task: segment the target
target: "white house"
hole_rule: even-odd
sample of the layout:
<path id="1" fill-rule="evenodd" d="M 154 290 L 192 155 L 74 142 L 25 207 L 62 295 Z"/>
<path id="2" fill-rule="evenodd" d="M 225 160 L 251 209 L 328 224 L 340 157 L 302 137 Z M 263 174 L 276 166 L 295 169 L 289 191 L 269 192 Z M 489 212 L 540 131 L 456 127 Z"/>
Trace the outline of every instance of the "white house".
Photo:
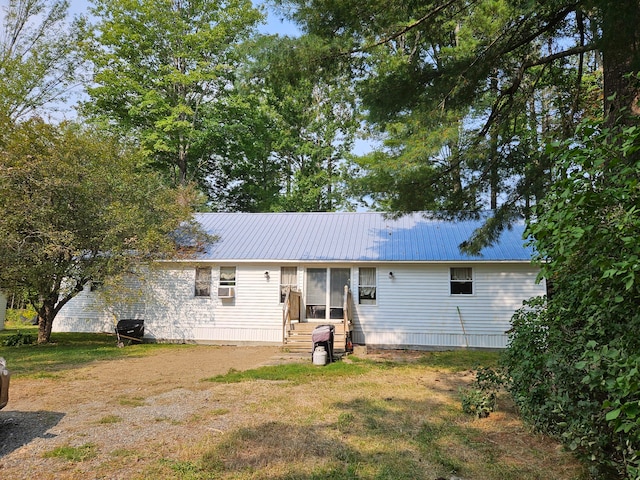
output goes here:
<path id="1" fill-rule="evenodd" d="M 145 338 L 150 340 L 233 344 L 254 343 L 275 344 L 292 343 L 296 333 L 321 324 L 336 324 L 336 349 L 344 345 L 338 336 L 342 324 L 354 343 L 389 348 L 505 347 L 511 317 L 527 298 L 546 294 L 544 280 L 537 284 L 538 268 L 531 264 L 532 250 L 524 246 L 523 225 L 516 225 L 502 233 L 498 244 L 483 249 L 479 257 L 460 253 L 459 244 L 470 236 L 482 221 L 446 221 L 430 218 L 421 212 L 391 220 L 380 213 L 208 213 L 196 215 L 204 230 L 220 238 L 194 259 L 158 263 L 140 282 L 142 295 L 134 301 L 111 307 L 117 318 L 140 318 L 144 320 Z M 54 331 L 113 331 L 114 317 L 95 302 L 95 294 L 87 288 L 62 309 L 54 323 Z M 283 324 L 283 307 L 288 287 L 299 294 L 299 309 Z M 351 294 L 345 299 L 345 284 Z"/>

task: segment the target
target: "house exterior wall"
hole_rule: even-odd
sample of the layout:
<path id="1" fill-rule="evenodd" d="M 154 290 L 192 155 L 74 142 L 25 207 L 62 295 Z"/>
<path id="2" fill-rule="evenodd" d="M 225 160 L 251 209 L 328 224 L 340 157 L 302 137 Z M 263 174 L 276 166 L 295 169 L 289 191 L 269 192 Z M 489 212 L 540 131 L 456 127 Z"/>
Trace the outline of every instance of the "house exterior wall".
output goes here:
<path id="1" fill-rule="evenodd" d="M 357 293 L 354 293 L 354 342 L 384 347 L 401 346 L 406 348 L 417 347 L 460 347 L 505 348 L 507 340 L 506 332 L 510 327 L 510 320 L 514 312 L 522 306 L 523 299 L 546 294 L 544 281 L 537 285 L 535 281 L 539 270 L 528 264 L 431 264 L 423 266 L 403 265 L 378 266 L 377 305 L 358 305 Z M 473 295 L 451 295 L 450 290 L 450 267 L 473 267 Z M 389 272 L 393 272 L 393 278 L 389 278 Z"/>
<path id="2" fill-rule="evenodd" d="M 199 267 L 212 266 L 211 295 L 207 297 L 195 297 L 195 264 L 164 264 L 147 273 L 143 289 L 143 301 L 123 302 L 112 309 L 118 318 L 143 318 L 145 322 L 145 338 L 178 342 L 280 344 L 282 340 L 282 305 L 279 301 L 280 266 L 298 266 L 298 287 L 303 291 L 301 311 L 304 316 L 305 268 L 350 268 L 354 307 L 354 343 L 393 348 L 434 348 L 461 347 L 504 348 L 511 317 L 522 301 L 545 293 L 545 283 L 535 284 L 538 269 L 526 263 L 346 264 L 290 263 L 286 265 L 271 263 L 197 263 Z M 114 317 L 95 304 L 94 293 L 87 288 L 62 309 L 54 324 L 54 331 L 113 331 Z M 376 267 L 376 305 L 358 304 L 358 281 L 359 267 Z M 451 295 L 450 290 L 450 267 L 473 267 L 473 295 Z M 220 265 L 236 266 L 235 298 L 223 299 L 217 297 Z"/>

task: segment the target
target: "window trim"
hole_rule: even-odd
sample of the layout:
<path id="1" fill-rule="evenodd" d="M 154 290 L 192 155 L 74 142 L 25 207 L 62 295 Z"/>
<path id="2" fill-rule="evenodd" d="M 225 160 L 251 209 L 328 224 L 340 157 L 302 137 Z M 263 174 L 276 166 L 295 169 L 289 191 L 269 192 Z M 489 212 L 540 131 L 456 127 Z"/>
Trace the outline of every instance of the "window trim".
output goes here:
<path id="1" fill-rule="evenodd" d="M 212 271 L 212 267 L 195 267 L 194 290 L 194 297 L 211 297 Z"/>
<path id="2" fill-rule="evenodd" d="M 475 295 L 475 291 L 474 282 L 475 284 L 474 276 L 475 276 L 473 267 L 449 267 L 449 277 L 450 295 L 471 296 Z M 468 270 L 470 273 L 469 278 L 459 279 L 454 279 L 454 270 Z M 470 288 L 470 292 L 463 291 L 463 290 L 467 284 Z M 454 285 L 460 286 L 455 289 L 461 291 L 454 291 Z"/>

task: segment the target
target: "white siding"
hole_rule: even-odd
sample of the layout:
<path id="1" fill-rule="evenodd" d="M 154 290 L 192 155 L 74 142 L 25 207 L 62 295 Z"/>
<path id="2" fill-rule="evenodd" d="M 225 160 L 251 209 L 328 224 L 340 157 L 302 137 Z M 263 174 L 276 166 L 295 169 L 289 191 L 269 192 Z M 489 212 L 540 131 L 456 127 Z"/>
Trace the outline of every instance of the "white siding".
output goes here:
<path id="1" fill-rule="evenodd" d="M 414 347 L 418 346 L 431 347 L 463 346 L 495 348 L 505 347 L 507 338 L 505 333 L 510 327 L 510 320 L 515 310 L 522 306 L 522 301 L 534 296 L 545 295 L 545 284 L 535 284 L 537 268 L 524 264 L 473 264 L 474 295 L 450 295 L 449 270 L 451 266 L 470 266 L 466 264 L 433 264 L 420 266 L 378 266 L 377 305 L 357 305 L 357 298 L 355 294 L 354 325 L 354 342 L 372 345 Z M 391 270 L 395 278 L 388 278 Z"/>
<path id="2" fill-rule="evenodd" d="M 104 298 L 91 290 L 90 285 L 86 285 L 84 289 L 63 307 L 54 320 L 52 331 L 57 332 L 85 332 L 100 333 L 105 332 L 114 333 L 116 322 L 121 319 L 136 318 L 144 318 L 145 310 L 145 304 L 143 298 L 147 293 L 142 285 L 138 280 L 131 278 L 126 282 L 124 286 L 109 298 Z"/>
<path id="3" fill-rule="evenodd" d="M 217 297 L 219 277 L 219 265 L 212 265 L 212 284 L 210 297 L 195 297 L 194 292 L 195 268 L 190 266 L 158 269 L 149 284 L 149 290 L 154 292 L 147 303 L 145 318 L 145 328 L 146 336 L 162 340 L 214 342 L 261 342 L 278 343 L 282 342 L 282 308 L 279 302 L 279 265 L 253 266 L 236 265 L 236 277 L 235 298 L 223 299 Z M 269 270 L 269 279 L 264 275 Z"/>
<path id="4" fill-rule="evenodd" d="M 354 304 L 354 342 L 369 345 L 401 348 L 454 347 L 476 347 L 501 348 L 505 346 L 511 317 L 527 298 L 545 294 L 545 285 L 534 283 L 538 270 L 531 265 L 514 263 L 490 264 L 443 264 L 414 265 L 404 264 L 351 264 L 351 282 Z M 217 297 L 220 264 L 212 264 L 211 297 L 194 296 L 195 266 L 179 264 L 165 265 L 155 269 L 145 277 L 145 304 L 136 302 L 111 308 L 119 318 L 143 318 L 145 322 L 145 336 L 150 339 L 187 342 L 236 343 L 280 343 L 282 339 L 282 306 L 279 302 L 280 264 L 223 264 L 236 267 L 236 281 L 235 298 L 221 299 Z M 54 323 L 55 331 L 113 331 L 114 318 L 92 300 L 93 295 L 86 289 L 63 309 Z M 358 305 L 358 267 L 376 267 L 377 279 L 377 305 Z M 473 295 L 450 295 L 449 270 L 451 266 L 473 267 Z M 298 286 L 304 288 L 305 268 L 331 267 L 331 265 L 298 264 Z M 335 266 L 343 268 L 349 265 L 341 264 Z M 391 270 L 394 278 L 388 278 Z"/>

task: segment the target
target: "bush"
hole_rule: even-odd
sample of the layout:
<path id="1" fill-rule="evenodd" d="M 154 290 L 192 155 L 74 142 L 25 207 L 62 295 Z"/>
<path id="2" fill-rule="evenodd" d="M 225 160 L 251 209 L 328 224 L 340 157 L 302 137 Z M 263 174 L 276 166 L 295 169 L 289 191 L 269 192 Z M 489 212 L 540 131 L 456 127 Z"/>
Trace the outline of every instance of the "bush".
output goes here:
<path id="1" fill-rule="evenodd" d="M 30 345 L 34 343 L 34 337 L 30 334 L 24 334 L 19 331 L 18 332 L 7 337 L 3 342 L 4 346 L 13 347 L 26 345 Z"/>
<path id="2" fill-rule="evenodd" d="M 504 376 L 501 371 L 486 367 L 480 367 L 476 372 L 476 378 L 472 387 L 461 392 L 461 399 L 463 412 L 477 416 L 479 418 L 485 418 L 495 411 L 497 403 L 497 396 L 504 384 Z"/>
<path id="3" fill-rule="evenodd" d="M 640 127 L 628 127 L 617 133 L 588 124 L 582 131 L 583 135 L 571 144 L 560 145 L 556 153 L 557 179 L 544 201 L 536 207 L 535 215 L 527 228 L 540 259 L 543 276 L 552 281 L 553 293 L 549 299 L 533 299 L 514 315 L 508 348 L 503 360 L 509 375 L 508 388 L 524 418 L 541 431 L 555 436 L 590 465 L 595 477 L 605 479 L 640 478 L 640 402 L 640 276 Z"/>

